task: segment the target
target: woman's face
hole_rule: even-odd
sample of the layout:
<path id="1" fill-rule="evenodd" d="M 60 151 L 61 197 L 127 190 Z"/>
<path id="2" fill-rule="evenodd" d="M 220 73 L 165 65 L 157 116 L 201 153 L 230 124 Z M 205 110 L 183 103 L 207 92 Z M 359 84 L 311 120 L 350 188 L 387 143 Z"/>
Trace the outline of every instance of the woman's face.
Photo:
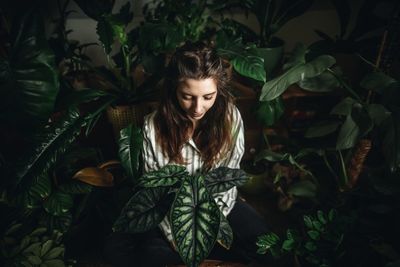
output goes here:
<path id="1" fill-rule="evenodd" d="M 214 104 L 217 96 L 217 84 L 213 78 L 207 78 L 199 80 L 193 79 L 187 79 L 179 84 L 176 92 L 178 101 L 181 107 L 185 112 L 188 117 L 192 122 L 196 122 L 200 120 Z"/>

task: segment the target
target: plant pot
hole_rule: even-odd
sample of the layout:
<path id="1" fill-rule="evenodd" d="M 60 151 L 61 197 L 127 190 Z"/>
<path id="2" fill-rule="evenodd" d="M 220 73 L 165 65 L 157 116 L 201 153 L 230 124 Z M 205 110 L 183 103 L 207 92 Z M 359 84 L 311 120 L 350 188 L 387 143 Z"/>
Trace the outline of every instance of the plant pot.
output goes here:
<path id="1" fill-rule="evenodd" d="M 267 80 L 271 80 L 272 79 L 274 74 L 281 63 L 283 56 L 284 42 L 281 40 L 277 41 L 276 40 L 276 44 L 270 47 L 263 47 L 257 48 L 257 51 L 258 55 L 264 59 L 264 67 L 266 71 L 267 76 Z"/>
<path id="2" fill-rule="evenodd" d="M 266 165 L 261 163 L 255 164 L 255 165 L 249 162 L 246 162 L 242 164 L 242 168 L 246 173 L 249 179 L 245 184 L 240 187 L 239 188 L 240 191 L 249 194 L 259 194 L 264 193 L 267 191 L 266 180 L 268 176 L 268 169 Z"/>

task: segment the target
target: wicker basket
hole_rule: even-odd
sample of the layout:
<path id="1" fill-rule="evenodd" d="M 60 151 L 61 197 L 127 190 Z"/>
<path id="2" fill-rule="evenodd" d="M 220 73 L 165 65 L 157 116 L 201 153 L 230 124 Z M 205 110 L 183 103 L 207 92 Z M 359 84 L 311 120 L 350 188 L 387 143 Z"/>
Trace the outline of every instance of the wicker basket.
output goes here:
<path id="1" fill-rule="evenodd" d="M 135 105 L 131 106 L 119 106 L 111 107 L 113 106 L 108 107 L 106 111 L 108 120 L 112 125 L 114 136 L 118 141 L 119 135 L 120 130 L 126 127 L 131 123 L 137 126 L 141 125 L 143 120 L 143 116 L 139 105 Z"/>

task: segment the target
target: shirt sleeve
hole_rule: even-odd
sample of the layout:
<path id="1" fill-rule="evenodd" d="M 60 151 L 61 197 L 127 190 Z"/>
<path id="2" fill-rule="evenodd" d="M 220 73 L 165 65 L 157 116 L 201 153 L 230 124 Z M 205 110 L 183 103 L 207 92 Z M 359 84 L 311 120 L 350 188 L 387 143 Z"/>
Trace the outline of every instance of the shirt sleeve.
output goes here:
<path id="1" fill-rule="evenodd" d="M 236 169 L 240 168 L 240 163 L 243 156 L 245 150 L 244 141 L 244 129 L 243 122 L 242 118 L 238 109 L 234 105 L 232 116 L 233 127 L 232 128 L 233 144 L 232 148 L 225 158 L 224 158 L 219 166 L 222 167 L 227 167 L 231 168 Z M 227 191 L 215 194 L 213 196 L 222 213 L 226 216 L 230 213 L 234 206 L 236 202 L 237 194 L 238 194 L 236 186 Z"/>

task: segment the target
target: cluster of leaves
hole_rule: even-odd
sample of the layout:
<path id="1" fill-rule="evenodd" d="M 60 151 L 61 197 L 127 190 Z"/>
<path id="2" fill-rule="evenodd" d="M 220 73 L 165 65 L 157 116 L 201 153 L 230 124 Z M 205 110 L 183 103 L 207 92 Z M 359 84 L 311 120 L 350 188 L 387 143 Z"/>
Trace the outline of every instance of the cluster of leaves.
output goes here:
<path id="1" fill-rule="evenodd" d="M 155 227 L 168 215 L 170 222 L 175 245 L 183 261 L 189 266 L 197 266 L 208 256 L 216 241 L 225 247 L 229 248 L 232 242 L 233 234 L 226 217 L 221 212 L 212 196 L 218 193 L 226 191 L 235 186 L 239 186 L 245 183 L 247 178 L 244 172 L 239 169 L 232 169 L 225 167 L 220 167 L 204 174 L 189 175 L 185 167 L 174 165 L 168 165 L 160 169 L 144 174 L 138 181 L 139 190 L 132 197 L 123 209 L 120 216 L 116 221 L 113 227 L 114 231 L 121 231 L 134 233 L 147 231 Z"/>
<path id="2" fill-rule="evenodd" d="M 66 266 L 64 259 L 64 253 L 65 249 L 61 239 L 62 235 L 60 232 L 55 231 L 50 234 L 46 228 L 39 228 L 35 229 L 29 233 L 25 233 L 21 224 L 13 224 L 5 233 L 3 238 L 0 241 L 2 260 L 2 266 L 21 266 L 32 267 L 37 266 L 60 267 Z"/>
<path id="3" fill-rule="evenodd" d="M 281 238 L 276 234 L 272 232 L 259 237 L 257 243 L 258 249 L 258 253 L 263 254 L 268 253 L 277 258 L 289 253 L 303 258 L 313 266 L 327 267 L 337 263 L 344 253 L 343 241 L 345 233 L 350 226 L 345 224 L 350 223 L 349 219 L 340 218 L 337 214 L 335 210 L 330 210 L 328 213 L 318 210 L 316 215 L 306 215 L 303 217 L 304 229 L 288 229 L 284 238 Z"/>

